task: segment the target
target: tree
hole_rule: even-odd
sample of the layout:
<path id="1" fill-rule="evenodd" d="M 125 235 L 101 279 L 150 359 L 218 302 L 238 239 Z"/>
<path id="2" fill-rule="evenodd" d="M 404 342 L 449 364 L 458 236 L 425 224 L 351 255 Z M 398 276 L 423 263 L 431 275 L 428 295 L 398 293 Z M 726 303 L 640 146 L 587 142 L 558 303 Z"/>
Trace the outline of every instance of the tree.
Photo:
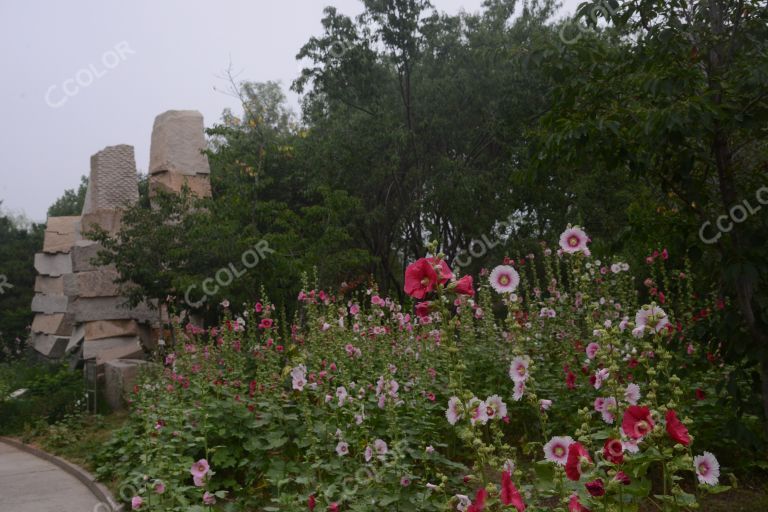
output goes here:
<path id="1" fill-rule="evenodd" d="M 714 277 L 739 306 L 741 330 L 732 329 L 727 351 L 733 359 L 747 357 L 759 363 L 762 379 L 763 406 L 768 430 L 768 276 L 765 216 L 747 214 L 749 220 L 740 217 L 746 199 L 756 203 L 756 194 L 765 183 L 768 160 L 765 127 L 768 116 L 768 95 L 764 86 L 768 70 L 768 14 L 764 2 L 711 0 L 685 1 L 636 0 L 598 9 L 599 2 L 586 2 L 578 12 L 581 19 L 595 30 L 595 36 L 582 38 L 575 45 L 549 49 L 550 74 L 555 78 L 552 108 L 543 121 L 542 128 L 547 134 L 540 147 L 542 160 L 576 168 L 587 154 L 591 164 L 622 172 L 649 183 L 657 195 L 659 208 L 664 212 L 644 227 L 646 235 L 676 239 L 699 264 L 720 270 Z M 712 226 L 719 215 L 734 216 L 734 211 L 740 218 L 726 234 Z M 667 216 L 674 217 L 676 227 L 665 233 L 659 229 Z M 612 24 L 603 34 L 597 28 L 600 17 Z"/>
<path id="2" fill-rule="evenodd" d="M 65 190 L 64 194 L 53 203 L 49 208 L 47 214 L 49 217 L 64 216 L 76 216 L 81 215 L 88 186 L 88 177 L 83 175 L 79 186 L 77 190 L 71 189 Z"/>

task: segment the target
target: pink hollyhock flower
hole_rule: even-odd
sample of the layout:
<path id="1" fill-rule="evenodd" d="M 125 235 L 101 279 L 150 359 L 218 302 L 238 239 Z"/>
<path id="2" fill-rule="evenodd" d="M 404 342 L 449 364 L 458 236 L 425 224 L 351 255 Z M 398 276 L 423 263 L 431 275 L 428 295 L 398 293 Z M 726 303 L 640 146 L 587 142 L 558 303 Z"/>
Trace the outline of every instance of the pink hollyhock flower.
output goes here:
<path id="1" fill-rule="evenodd" d="M 273 320 L 269 318 L 264 318 L 260 321 L 259 328 L 264 329 L 270 329 L 273 325 Z"/>
<path id="2" fill-rule="evenodd" d="M 639 385 L 631 383 L 627 385 L 624 395 L 625 401 L 631 405 L 636 405 L 641 397 L 641 393 Z"/>
<path id="3" fill-rule="evenodd" d="M 514 292 L 520 284 L 520 277 L 517 271 L 512 267 L 508 265 L 499 265 L 493 269 L 490 275 L 490 283 L 492 287 L 497 293 L 506 294 Z"/>
<path id="4" fill-rule="evenodd" d="M 410 486 L 411 482 L 411 480 L 407 477 L 402 477 L 400 481 L 401 486 L 406 487 Z"/>
<path id="5" fill-rule="evenodd" d="M 561 234 L 559 244 L 563 252 L 573 254 L 578 252 L 582 252 L 586 255 L 589 255 L 589 251 L 587 245 L 590 240 L 586 233 L 578 226 L 574 226 L 567 229 Z"/>
<path id="6" fill-rule="evenodd" d="M 570 496 L 569 503 L 569 512 L 589 512 L 591 511 L 580 503 L 578 495 L 574 493 Z"/>
<path id="7" fill-rule="evenodd" d="M 154 488 L 154 489 L 157 494 L 161 494 L 165 493 L 166 489 L 166 488 L 163 482 L 159 481 L 155 483 Z"/>
<path id="8" fill-rule="evenodd" d="M 349 444 L 343 441 L 340 441 L 337 445 L 335 449 L 336 453 L 340 456 L 346 456 L 349 452 Z"/>
<path id="9" fill-rule="evenodd" d="M 131 508 L 134 510 L 138 510 L 142 507 L 143 503 L 143 499 L 139 496 L 134 496 L 131 500 Z"/>
<path id="10" fill-rule="evenodd" d="M 585 463 L 591 463 L 592 461 L 585 447 L 578 442 L 574 442 L 569 446 L 567 459 L 565 467 L 566 476 L 571 480 L 578 481 L 581 477 L 583 470 L 582 465 Z"/>
<path id="11" fill-rule="evenodd" d="M 669 409 L 666 413 L 665 417 L 666 421 L 666 431 L 672 440 L 685 446 L 689 446 L 691 439 L 687 429 L 683 423 L 678 419 L 675 410 Z"/>
<path id="12" fill-rule="evenodd" d="M 205 459 L 201 459 L 193 464 L 190 469 L 190 472 L 193 477 L 201 478 L 202 479 L 209 473 L 210 469 L 209 462 Z"/>
<path id="13" fill-rule="evenodd" d="M 486 408 L 486 415 L 489 420 L 498 419 L 502 418 L 507 416 L 507 407 L 499 395 L 492 395 L 485 400 Z"/>
<path id="14" fill-rule="evenodd" d="M 598 479 L 585 483 L 585 486 L 587 490 L 592 496 L 596 497 L 605 496 L 605 487 L 602 479 Z"/>
<path id="15" fill-rule="evenodd" d="M 666 313 L 663 309 L 657 306 L 646 305 L 637 311 L 635 319 L 636 328 L 643 326 L 657 333 L 658 333 L 667 327 L 670 323 Z"/>
<path id="16" fill-rule="evenodd" d="M 355 304 L 353 304 L 349 307 L 349 311 L 350 315 L 354 316 L 358 314 L 360 310 L 360 309 L 359 305 Z"/>
<path id="17" fill-rule="evenodd" d="M 592 360 L 596 357 L 596 355 L 600 348 L 600 344 L 593 342 L 587 346 L 586 350 L 586 354 L 589 359 Z"/>
<path id="18" fill-rule="evenodd" d="M 552 400 L 546 399 L 540 399 L 539 402 L 540 409 L 543 411 L 549 410 L 550 409 L 552 404 Z"/>
<path id="19" fill-rule="evenodd" d="M 599 370 L 595 374 L 594 389 L 600 389 L 605 381 L 609 378 L 610 374 L 608 370 L 604 368 Z"/>
<path id="20" fill-rule="evenodd" d="M 631 405 L 626 410 L 622 422 L 622 431 L 630 438 L 636 440 L 642 438 L 650 432 L 654 426 L 654 422 L 651 416 L 649 408 L 644 406 Z"/>
<path id="21" fill-rule="evenodd" d="M 485 501 L 487 497 L 487 492 L 484 488 L 480 488 L 477 492 L 474 500 L 468 508 L 466 512 L 482 512 L 485 508 Z"/>
<path id="22" fill-rule="evenodd" d="M 463 416 L 464 409 L 462 403 L 458 397 L 453 396 L 449 400 L 447 409 L 445 414 L 448 421 L 451 425 L 455 425 Z"/>
<path id="23" fill-rule="evenodd" d="M 575 442 L 570 436 L 554 436 L 544 446 L 543 448 L 546 460 L 557 464 L 564 467 L 568 458 L 568 447 Z"/>
<path id="24" fill-rule="evenodd" d="M 421 258 L 407 267 L 405 275 L 405 282 L 404 289 L 407 294 L 417 299 L 423 299 L 426 295 L 434 290 L 438 283 L 445 284 L 452 276 L 450 269 L 445 261 L 434 258 Z M 436 265 L 440 270 L 440 276 L 435 269 Z"/>
<path id="25" fill-rule="evenodd" d="M 518 490 L 512 482 L 510 472 L 504 471 L 502 474 L 502 478 L 500 498 L 503 505 L 512 505 L 520 512 L 525 512 L 526 507 Z"/>
<path id="26" fill-rule="evenodd" d="M 525 390 L 525 381 L 519 381 L 514 383 L 513 400 L 517 401 L 521 400 L 524 394 Z"/>
<path id="27" fill-rule="evenodd" d="M 420 318 L 428 317 L 430 310 L 431 302 L 427 301 L 424 301 L 417 304 L 415 308 L 416 315 Z"/>
<path id="28" fill-rule="evenodd" d="M 624 444 L 618 439 L 607 439 L 604 445 L 603 454 L 604 459 L 614 464 L 622 464 L 624 460 Z"/>
<path id="29" fill-rule="evenodd" d="M 515 382 L 522 382 L 526 381 L 529 375 L 528 372 L 528 368 L 531 361 L 526 357 L 516 356 L 512 361 L 510 365 L 509 371 L 509 375 L 511 379 Z"/>
<path id="30" fill-rule="evenodd" d="M 216 503 L 216 500 L 215 495 L 207 491 L 206 491 L 203 496 L 203 503 L 207 505 L 212 505 Z"/>
<path id="31" fill-rule="evenodd" d="M 291 369 L 292 384 L 292 388 L 301 392 L 306 384 L 306 368 L 304 365 L 300 365 Z"/>
<path id="32" fill-rule="evenodd" d="M 474 425 L 478 423 L 483 424 L 487 423 L 488 419 L 487 412 L 487 406 L 485 402 L 474 396 L 467 404 L 467 408 L 470 419 L 470 423 Z"/>
<path id="33" fill-rule="evenodd" d="M 475 292 L 473 288 L 473 280 L 472 276 L 464 276 L 456 282 L 454 290 L 457 294 L 470 296 L 474 296 Z"/>
<path id="34" fill-rule="evenodd" d="M 195 476 L 193 478 L 193 482 L 195 487 L 201 487 L 205 486 L 205 482 L 204 478 L 203 478 Z"/>
<path id="35" fill-rule="evenodd" d="M 617 407 L 616 399 L 613 397 L 608 397 L 604 399 L 604 400 L 602 409 L 600 411 L 603 421 L 608 424 L 613 424 L 615 419 L 614 413 Z"/>
<path id="36" fill-rule="evenodd" d="M 374 448 L 378 456 L 381 457 L 385 456 L 388 452 L 388 446 L 386 442 L 381 439 L 376 439 L 374 442 Z"/>
<path id="37" fill-rule="evenodd" d="M 337 502 L 333 502 L 329 505 L 328 510 L 328 512 L 338 512 L 339 510 L 339 506 Z"/>
<path id="38" fill-rule="evenodd" d="M 698 479 L 701 484 L 711 485 L 712 486 L 717 485 L 720 474 L 720 468 L 719 463 L 713 454 L 705 451 L 702 455 L 694 456 L 694 468 Z"/>

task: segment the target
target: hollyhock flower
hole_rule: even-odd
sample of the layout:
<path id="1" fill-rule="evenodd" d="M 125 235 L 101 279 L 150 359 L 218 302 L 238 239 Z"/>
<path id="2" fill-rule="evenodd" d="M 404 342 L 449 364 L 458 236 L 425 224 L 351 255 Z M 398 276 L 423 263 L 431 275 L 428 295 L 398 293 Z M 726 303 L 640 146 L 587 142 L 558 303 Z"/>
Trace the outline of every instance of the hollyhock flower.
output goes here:
<path id="1" fill-rule="evenodd" d="M 464 495 L 458 494 L 453 497 L 457 500 L 457 510 L 460 512 L 466 512 L 471 504 L 471 501 L 468 496 Z"/>
<path id="2" fill-rule="evenodd" d="M 506 294 L 514 292 L 520 284 L 520 277 L 517 271 L 512 266 L 506 265 L 499 265 L 492 270 L 489 279 L 492 287 L 498 294 Z"/>
<path id="3" fill-rule="evenodd" d="M 623 317 L 619 324 L 619 330 L 623 333 L 626 329 L 628 325 L 629 321 L 629 317 L 625 316 L 626 317 Z"/>
<path id="4" fill-rule="evenodd" d="M 349 452 L 349 444 L 343 441 L 340 441 L 337 445 L 335 449 L 336 453 L 340 456 L 346 456 Z"/>
<path id="5" fill-rule="evenodd" d="M 568 447 L 575 442 L 570 436 L 554 436 L 543 447 L 546 460 L 557 464 L 564 467 L 568 458 Z"/>
<path id="6" fill-rule="evenodd" d="M 500 497 L 502 504 L 507 505 L 512 505 L 520 512 L 525 512 L 526 507 L 518 490 L 512 482 L 510 473 L 505 470 L 502 474 L 501 490 Z"/>
<path id="7" fill-rule="evenodd" d="M 634 327 L 631 332 L 633 336 L 633 337 L 638 338 L 638 339 L 643 337 L 645 333 L 645 326 L 643 325 L 639 325 L 635 327 Z"/>
<path id="8" fill-rule="evenodd" d="M 464 410 L 463 406 L 459 398 L 454 396 L 449 399 L 448 406 L 445 414 L 448 421 L 451 425 L 455 425 L 463 416 Z"/>
<path id="9" fill-rule="evenodd" d="M 366 462 L 370 462 L 373 456 L 373 451 L 372 447 L 369 445 L 365 447 L 364 454 L 364 458 Z"/>
<path id="10" fill-rule="evenodd" d="M 695 391 L 695 395 L 696 399 L 700 401 L 705 399 L 706 398 L 706 394 L 705 393 L 701 388 L 697 388 Z"/>
<path id="11" fill-rule="evenodd" d="M 528 370 L 530 360 L 526 357 L 517 356 L 513 359 L 510 365 L 509 371 L 509 375 L 511 379 L 515 382 L 524 382 L 529 377 Z"/>
<path id="12" fill-rule="evenodd" d="M 602 479 L 598 479 L 585 483 L 585 486 L 587 490 L 592 496 L 596 497 L 605 496 L 605 487 Z"/>
<path id="13" fill-rule="evenodd" d="M 143 503 L 143 499 L 139 496 L 134 496 L 131 500 L 131 508 L 134 510 L 138 510 L 142 507 Z"/>
<path id="14" fill-rule="evenodd" d="M 455 283 L 454 291 L 458 294 L 470 296 L 474 296 L 475 292 L 473 288 L 473 280 L 472 276 L 464 276 Z"/>
<path id="15" fill-rule="evenodd" d="M 310 494 L 308 498 L 308 509 L 312 512 L 316 507 L 316 499 L 314 494 Z"/>
<path id="16" fill-rule="evenodd" d="M 586 354 L 589 359 L 592 360 L 595 358 L 597 353 L 601 346 L 597 343 L 593 342 L 586 347 Z"/>
<path id="17" fill-rule="evenodd" d="M 337 388 L 336 392 L 336 396 L 338 400 L 338 407 L 342 407 L 346 401 L 348 397 L 348 393 L 345 387 L 341 386 Z"/>
<path id="18" fill-rule="evenodd" d="M 591 511 L 580 503 L 578 495 L 574 493 L 570 496 L 568 508 L 569 512 L 589 512 Z"/>
<path id="19" fill-rule="evenodd" d="M 474 396 L 468 403 L 467 408 L 470 419 L 470 422 L 473 426 L 477 423 L 484 424 L 488 422 L 487 409 L 488 407 L 485 402 Z"/>
<path id="20" fill-rule="evenodd" d="M 622 464 L 624 460 L 624 446 L 620 439 L 607 439 L 604 445 L 603 452 L 604 459 L 614 464 Z"/>
<path id="21" fill-rule="evenodd" d="M 400 481 L 401 486 L 406 487 L 410 485 L 411 484 L 411 480 L 407 477 L 402 477 Z"/>
<path id="22" fill-rule="evenodd" d="M 194 476 L 193 479 L 193 483 L 195 487 L 204 487 L 205 485 L 205 479 L 200 477 Z"/>
<path id="23" fill-rule="evenodd" d="M 158 494 L 164 494 L 166 490 L 166 488 L 163 482 L 161 481 L 157 481 L 154 485 L 154 491 Z"/>
<path id="24" fill-rule="evenodd" d="M 540 409 L 543 411 L 549 410 L 550 409 L 552 404 L 552 400 L 546 399 L 540 399 L 539 402 Z"/>
<path id="25" fill-rule="evenodd" d="M 467 512 L 482 512 L 485 508 L 485 501 L 487 497 L 487 492 L 484 488 L 480 488 L 477 492 L 474 500 L 467 509 Z"/>
<path id="26" fill-rule="evenodd" d="M 566 475 L 570 480 L 577 481 L 580 479 L 583 471 L 582 464 L 587 463 L 591 463 L 592 461 L 585 447 L 577 442 L 575 442 L 569 445 L 567 459 L 565 466 Z"/>
<path id="27" fill-rule="evenodd" d="M 301 392 L 306 384 L 306 368 L 304 365 L 300 365 L 291 369 L 292 384 L 292 388 Z"/>
<path id="28" fill-rule="evenodd" d="M 646 305 L 636 312 L 635 323 L 638 327 L 643 326 L 657 333 L 661 332 L 670 323 L 666 313 L 663 309 L 657 306 Z"/>
<path id="29" fill-rule="evenodd" d="M 629 485 L 631 484 L 631 480 L 629 476 L 625 473 L 622 471 L 618 471 L 614 478 L 614 480 L 619 482 L 623 485 Z"/>
<path id="30" fill-rule="evenodd" d="M 521 400 L 524 394 L 525 390 L 525 381 L 519 381 L 514 383 L 514 387 L 513 398 L 516 402 L 517 401 Z"/>
<path id="31" fill-rule="evenodd" d="M 374 448 L 379 457 L 381 457 L 385 456 L 388 452 L 388 446 L 386 442 L 381 439 L 376 439 L 374 442 Z"/>
<path id="32" fill-rule="evenodd" d="M 563 252 L 573 254 L 578 252 L 582 252 L 586 255 L 589 255 L 587 244 L 590 240 L 585 232 L 578 226 L 574 226 L 567 229 L 561 234 L 559 242 L 561 248 Z"/>
<path id="33" fill-rule="evenodd" d="M 615 419 L 614 413 L 617 407 L 616 399 L 613 397 L 605 397 L 602 408 L 600 411 L 603 421 L 608 424 L 613 424 Z"/>
<path id="34" fill-rule="evenodd" d="M 498 419 L 507 416 L 507 407 L 499 395 L 492 395 L 485 400 L 486 408 L 486 415 L 489 420 Z"/>
<path id="35" fill-rule="evenodd" d="M 687 429 L 683 423 L 678 419 L 675 410 L 669 409 L 666 413 L 665 417 L 666 421 L 666 431 L 672 440 L 685 446 L 689 446 L 691 439 Z"/>
<path id="36" fill-rule="evenodd" d="M 207 505 L 212 505 L 216 503 L 216 500 L 215 495 L 207 491 L 206 491 L 203 496 L 203 503 Z"/>
<path id="37" fill-rule="evenodd" d="M 624 395 L 625 401 L 631 405 L 636 405 L 641 397 L 641 393 L 639 385 L 632 383 L 627 385 Z"/>
<path id="38" fill-rule="evenodd" d="M 566 376 L 566 385 L 569 390 L 571 390 L 575 389 L 576 385 L 576 376 L 572 371 L 568 370 L 567 369 Z"/>
<path id="39" fill-rule="evenodd" d="M 210 470 L 209 462 L 205 459 L 201 459 L 193 464 L 190 469 L 191 476 L 203 479 L 207 475 Z"/>
<path id="40" fill-rule="evenodd" d="M 435 450 L 433 446 L 429 445 L 425 448 L 425 452 L 428 454 L 430 454 L 434 453 Z"/>
<path id="41" fill-rule="evenodd" d="M 610 374 L 607 369 L 604 368 L 597 371 L 594 376 L 595 377 L 594 386 L 595 389 L 600 389 L 605 381 L 609 378 Z"/>
<path id="42" fill-rule="evenodd" d="M 639 445 L 640 440 L 630 439 L 626 439 L 622 438 L 622 444 L 625 451 L 629 453 L 634 454 L 639 452 L 639 448 L 638 443 Z"/>
<path id="43" fill-rule="evenodd" d="M 405 275 L 405 284 L 404 289 L 407 294 L 417 299 L 423 299 L 426 295 L 434 290 L 438 283 L 445 284 L 453 275 L 445 261 L 434 258 L 421 258 L 407 267 Z M 435 268 L 436 266 L 440 268 L 439 275 Z"/>
<path id="44" fill-rule="evenodd" d="M 327 510 L 329 511 L 327 512 L 338 512 L 339 510 L 339 506 L 337 502 L 332 502 L 329 506 Z"/>
<path id="45" fill-rule="evenodd" d="M 273 325 L 273 320 L 269 318 L 264 318 L 260 321 L 259 328 L 264 329 L 270 329 Z"/>
<path id="46" fill-rule="evenodd" d="M 622 431 L 631 439 L 641 439 L 651 431 L 654 425 L 649 408 L 645 406 L 631 405 L 626 410 L 622 422 Z"/>
<path id="47" fill-rule="evenodd" d="M 705 484 L 713 486 L 718 484 L 720 473 L 720 468 L 719 463 L 713 454 L 705 451 L 702 455 L 694 456 L 694 468 L 698 479 L 701 484 Z"/>

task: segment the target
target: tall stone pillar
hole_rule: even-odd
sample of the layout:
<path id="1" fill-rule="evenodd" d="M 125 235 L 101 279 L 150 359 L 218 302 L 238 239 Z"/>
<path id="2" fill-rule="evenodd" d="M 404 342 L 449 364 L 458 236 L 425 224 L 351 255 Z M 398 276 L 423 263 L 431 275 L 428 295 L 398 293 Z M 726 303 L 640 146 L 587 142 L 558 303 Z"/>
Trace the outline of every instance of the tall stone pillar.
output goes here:
<path id="1" fill-rule="evenodd" d="M 157 116 L 154 122 L 151 141 L 149 169 L 150 178 L 150 195 L 154 195 L 159 190 L 178 194 L 186 183 L 191 193 L 201 197 L 211 197 L 209 161 L 202 151 L 207 148 L 204 133 L 203 115 L 196 111 L 184 111 L 171 110 Z"/>

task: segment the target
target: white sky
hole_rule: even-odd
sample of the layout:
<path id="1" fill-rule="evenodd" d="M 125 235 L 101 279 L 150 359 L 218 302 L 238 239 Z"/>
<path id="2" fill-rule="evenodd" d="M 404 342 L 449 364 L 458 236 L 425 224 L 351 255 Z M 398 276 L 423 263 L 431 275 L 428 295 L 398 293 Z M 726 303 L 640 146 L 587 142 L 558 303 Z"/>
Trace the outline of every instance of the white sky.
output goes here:
<path id="1" fill-rule="evenodd" d="M 77 0 L 66 2 L 51 0 L 0 0 L 0 109 L 0 198 L 3 210 L 24 214 L 36 221 L 44 221 L 47 207 L 68 188 L 76 188 L 82 174 L 88 175 L 90 156 L 108 145 L 129 144 L 135 147 L 138 170 L 146 172 L 152 124 L 156 115 L 170 109 L 190 109 L 202 111 L 207 127 L 218 120 L 224 107 L 237 107 L 235 100 L 213 90 L 226 86 L 218 77 L 231 60 L 241 79 L 255 81 L 280 80 L 286 90 L 302 69 L 294 56 L 311 35 L 320 35 L 323 6 L 334 5 L 344 14 L 357 15 L 362 9 L 360 0 L 131 0 Z M 439 10 L 451 13 L 479 10 L 483 0 L 431 0 Z M 571 12 L 582 0 L 564 0 L 564 11 Z M 81 84 L 98 75 L 89 86 L 82 87 L 71 81 L 79 76 Z M 298 105 L 298 98 L 289 92 L 290 103 Z M 122 61 L 114 50 L 123 50 Z"/>

